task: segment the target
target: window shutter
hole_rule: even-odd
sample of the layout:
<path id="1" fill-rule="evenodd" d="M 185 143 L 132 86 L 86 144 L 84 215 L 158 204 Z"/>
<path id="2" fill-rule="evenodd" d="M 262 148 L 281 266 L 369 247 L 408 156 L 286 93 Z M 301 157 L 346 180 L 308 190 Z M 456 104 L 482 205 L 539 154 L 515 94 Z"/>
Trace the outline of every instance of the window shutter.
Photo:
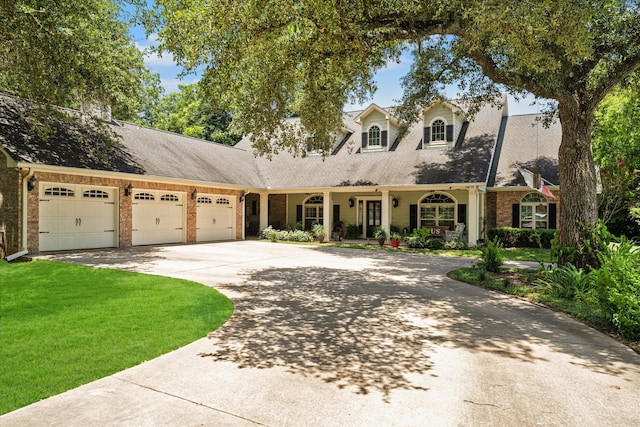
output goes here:
<path id="1" fill-rule="evenodd" d="M 429 144 L 431 141 L 431 128 L 429 127 L 425 127 L 424 129 L 424 133 L 423 138 L 424 144 Z"/>
<path id="2" fill-rule="evenodd" d="M 296 223 L 301 222 L 302 222 L 303 216 L 302 214 L 303 210 L 303 206 L 301 205 L 296 205 Z"/>
<path id="3" fill-rule="evenodd" d="M 467 221 L 467 205 L 465 204 L 458 204 L 458 209 L 457 222 L 459 223 L 463 223 L 468 226 Z"/>
<path id="4" fill-rule="evenodd" d="M 414 229 L 418 228 L 418 223 L 417 219 L 418 215 L 418 208 L 416 204 L 411 204 L 410 207 L 410 215 L 409 213 L 410 219 L 410 224 L 409 229 L 410 227 L 410 234 Z"/>
<path id="5" fill-rule="evenodd" d="M 362 132 L 362 145 L 361 143 L 362 148 L 366 148 L 367 147 L 368 139 L 368 133 L 366 132 Z"/>
<path id="6" fill-rule="evenodd" d="M 333 223 L 334 225 L 340 221 L 340 205 L 336 204 L 334 204 L 333 207 Z"/>
<path id="7" fill-rule="evenodd" d="M 386 147 L 388 144 L 388 132 L 385 130 L 381 132 L 381 146 Z"/>
<path id="8" fill-rule="evenodd" d="M 452 142 L 453 140 L 453 125 L 447 125 L 446 128 L 446 141 L 448 142 Z"/>
<path id="9" fill-rule="evenodd" d="M 515 228 L 519 228 L 520 226 L 519 216 L 520 214 L 520 205 L 518 204 L 513 204 L 512 207 L 512 227 Z"/>
<path id="10" fill-rule="evenodd" d="M 549 229 L 557 229 L 557 205 L 554 203 L 548 205 L 549 213 L 549 218 L 548 225 Z"/>

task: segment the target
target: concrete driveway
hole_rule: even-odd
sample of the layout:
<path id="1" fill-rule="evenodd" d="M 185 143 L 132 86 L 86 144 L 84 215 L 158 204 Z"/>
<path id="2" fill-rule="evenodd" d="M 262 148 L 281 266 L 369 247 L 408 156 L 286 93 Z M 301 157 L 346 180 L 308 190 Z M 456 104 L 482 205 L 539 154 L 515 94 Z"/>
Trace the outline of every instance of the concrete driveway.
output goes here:
<path id="1" fill-rule="evenodd" d="M 0 417 L 1 426 L 157 426 L 233 426 L 256 425 L 283 426 L 475 426 L 479 425 L 520 426 L 631 426 L 640 423 L 640 356 L 615 341 L 567 317 L 517 299 L 450 280 L 444 274 L 451 269 L 473 263 L 469 259 L 248 241 L 184 246 L 147 247 L 54 255 L 49 258 L 189 279 L 214 286 L 233 299 L 236 307 L 233 317 L 216 332 L 185 347 L 148 362 Z"/>

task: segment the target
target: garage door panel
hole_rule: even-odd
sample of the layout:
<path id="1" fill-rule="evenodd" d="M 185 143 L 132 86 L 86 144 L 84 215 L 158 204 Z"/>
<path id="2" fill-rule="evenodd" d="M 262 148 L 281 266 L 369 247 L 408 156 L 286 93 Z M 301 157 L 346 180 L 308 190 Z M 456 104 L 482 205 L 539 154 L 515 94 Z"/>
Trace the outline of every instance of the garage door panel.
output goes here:
<path id="1" fill-rule="evenodd" d="M 41 251 L 111 247 L 117 246 L 116 229 L 116 206 L 114 200 L 117 193 L 116 189 L 105 187 L 81 187 L 76 185 L 43 183 L 41 187 L 41 196 L 39 208 L 40 247 Z M 88 193 L 92 197 L 84 197 Z"/>
<path id="2" fill-rule="evenodd" d="M 197 241 L 231 240 L 235 238 L 235 212 L 234 201 L 233 197 L 210 194 L 198 197 L 197 210 Z"/>
<path id="3" fill-rule="evenodd" d="M 135 202 L 132 207 L 133 230 L 132 237 L 133 245 L 161 244 L 166 243 L 179 243 L 184 242 L 184 225 L 185 217 L 183 201 L 184 193 L 161 191 L 140 190 L 134 193 Z"/>

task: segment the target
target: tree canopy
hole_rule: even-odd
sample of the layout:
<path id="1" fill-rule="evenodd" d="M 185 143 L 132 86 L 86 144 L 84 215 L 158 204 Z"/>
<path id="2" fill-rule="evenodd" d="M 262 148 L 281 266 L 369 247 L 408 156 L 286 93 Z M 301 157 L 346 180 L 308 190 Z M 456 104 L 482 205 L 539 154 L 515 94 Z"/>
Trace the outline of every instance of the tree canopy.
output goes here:
<path id="1" fill-rule="evenodd" d="M 122 20 L 119 0 L 96 0 L 88 1 L 62 0 L 0 0 L 0 91 L 11 93 L 39 102 L 69 107 L 80 107 L 88 102 L 111 106 L 120 118 L 129 119 L 137 115 L 145 70 L 142 54 L 128 36 L 128 23 Z"/>
<path id="2" fill-rule="evenodd" d="M 374 89 L 373 74 L 390 61 L 399 60 L 402 50 L 411 47 L 415 64 L 404 80 L 405 93 L 399 113 L 405 121 L 417 118 L 417 108 L 443 94 L 444 84 L 461 81 L 462 97 L 468 99 L 470 112 L 500 91 L 529 92 L 539 97 L 555 100 L 563 134 L 559 157 L 562 198 L 560 244 L 578 251 L 597 221 L 596 178 L 591 148 L 591 134 L 594 111 L 607 92 L 640 68 L 640 5 L 638 0 L 551 1 L 529 0 L 509 2 L 490 0 L 413 1 L 409 0 L 343 1 L 227 0 L 206 3 L 200 0 L 157 0 L 161 49 L 168 49 L 187 70 L 205 65 L 204 85 L 216 102 L 234 109 L 233 126 L 242 133 L 251 133 L 255 149 L 262 154 L 283 149 L 301 153 L 305 135 L 293 133 L 281 119 L 294 112 L 307 132 L 326 149 L 331 145 L 331 131 L 340 126 L 342 106 L 350 99 L 362 100 Z M 578 259 L 578 264 L 593 263 L 593 259 Z"/>
<path id="3" fill-rule="evenodd" d="M 210 98 L 205 96 L 197 83 L 189 85 L 179 85 L 179 92 L 172 93 L 160 98 L 154 109 L 154 116 L 142 123 L 152 127 L 228 145 L 234 145 L 240 140 L 240 136 L 227 131 L 231 120 L 231 114 L 218 108 L 212 104 Z"/>
<path id="4" fill-rule="evenodd" d="M 633 207 L 640 207 L 640 127 L 640 78 L 635 78 L 625 87 L 617 87 L 606 96 L 596 110 L 593 135 L 593 144 L 594 158 L 600 170 L 602 190 L 598 197 L 600 216 L 610 229 L 617 234 L 624 234 L 631 238 L 640 238 L 640 228 L 632 219 L 630 214 Z"/>

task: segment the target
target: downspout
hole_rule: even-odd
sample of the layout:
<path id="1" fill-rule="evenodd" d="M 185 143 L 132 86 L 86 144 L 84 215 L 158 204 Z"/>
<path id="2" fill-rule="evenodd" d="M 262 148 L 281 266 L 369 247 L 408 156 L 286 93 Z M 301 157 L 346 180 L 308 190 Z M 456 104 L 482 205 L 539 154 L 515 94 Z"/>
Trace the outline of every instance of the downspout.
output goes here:
<path id="1" fill-rule="evenodd" d="M 22 250 L 27 251 L 27 233 L 28 211 L 28 191 L 27 184 L 28 186 L 28 181 L 35 173 L 34 169 L 29 168 L 29 172 L 22 180 Z"/>

